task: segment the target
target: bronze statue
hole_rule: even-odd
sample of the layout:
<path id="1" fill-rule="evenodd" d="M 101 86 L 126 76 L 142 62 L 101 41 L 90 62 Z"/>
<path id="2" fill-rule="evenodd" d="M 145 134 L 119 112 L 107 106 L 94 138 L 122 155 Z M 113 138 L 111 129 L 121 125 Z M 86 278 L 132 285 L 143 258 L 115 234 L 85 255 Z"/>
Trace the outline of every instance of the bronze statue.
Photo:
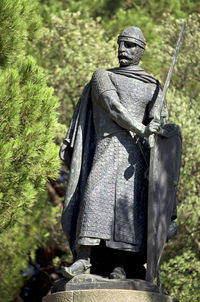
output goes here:
<path id="1" fill-rule="evenodd" d="M 138 65 L 145 49 L 145 40 L 141 30 L 134 25 L 122 31 L 118 38 L 118 56 L 120 67 L 106 70 L 102 69 L 95 71 L 91 80 L 86 86 L 77 105 L 66 137 L 61 148 L 60 155 L 70 170 L 70 174 L 62 218 L 63 229 L 67 236 L 71 249 L 75 256 L 75 261 L 71 266 L 64 269 L 63 274 L 68 278 L 87 272 L 92 268 L 91 255 L 92 249 L 103 247 L 113 255 L 113 265 L 108 278 L 123 279 L 130 275 L 129 268 L 134 261 L 138 262 L 137 270 L 143 274 L 137 273 L 133 277 L 145 279 L 145 270 L 143 265 L 147 262 L 149 229 L 157 227 L 152 223 L 149 228 L 148 209 L 148 177 L 150 149 L 148 138 L 153 134 L 162 136 L 169 129 L 165 125 L 168 118 L 168 113 L 165 102 L 161 109 L 160 104 L 162 97 L 162 90 L 159 81 L 147 73 Z M 170 201 L 167 217 L 167 225 L 164 236 L 166 242 L 168 233 L 175 233 L 176 225 L 172 222 L 176 217 L 176 206 L 175 198 Z M 126 264 L 125 257 L 133 262 Z"/>

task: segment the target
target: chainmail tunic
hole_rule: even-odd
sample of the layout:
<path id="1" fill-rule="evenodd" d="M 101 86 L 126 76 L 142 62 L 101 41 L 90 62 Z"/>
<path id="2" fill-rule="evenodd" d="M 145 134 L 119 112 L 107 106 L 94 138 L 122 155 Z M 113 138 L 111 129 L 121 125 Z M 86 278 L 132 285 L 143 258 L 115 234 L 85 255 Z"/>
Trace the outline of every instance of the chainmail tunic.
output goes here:
<path id="1" fill-rule="evenodd" d="M 105 240 L 108 247 L 138 252 L 143 250 L 146 243 L 147 203 L 147 181 L 144 176 L 147 169 L 148 161 L 148 149 L 146 140 L 140 137 L 133 132 L 120 126 L 112 117 L 115 113 L 116 108 L 111 106 L 108 110 L 104 103 L 104 92 L 115 93 L 118 101 L 123 107 L 127 115 L 127 110 L 131 119 L 143 123 L 153 116 L 153 111 L 156 107 L 157 99 L 153 105 L 149 106 L 155 93 L 155 84 L 149 83 L 145 83 L 137 79 L 126 77 L 109 71 L 105 73 L 100 70 L 95 73 L 92 80 L 92 94 L 94 122 L 97 141 L 92 167 L 87 182 L 81 205 L 77 231 L 77 245 L 95 245 L 99 244 L 101 239 Z"/>

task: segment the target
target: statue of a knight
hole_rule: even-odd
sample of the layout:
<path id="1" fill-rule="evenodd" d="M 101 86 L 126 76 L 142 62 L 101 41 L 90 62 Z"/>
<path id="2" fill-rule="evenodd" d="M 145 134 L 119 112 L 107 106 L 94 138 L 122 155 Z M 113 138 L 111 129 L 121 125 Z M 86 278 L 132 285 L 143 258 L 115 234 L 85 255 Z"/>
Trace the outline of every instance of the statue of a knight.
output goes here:
<path id="1" fill-rule="evenodd" d="M 149 280 L 155 277 L 159 260 L 152 260 L 157 248 L 162 250 L 164 244 L 175 230 L 176 206 L 175 198 L 171 198 L 169 202 L 165 202 L 164 198 L 158 188 L 158 205 L 149 211 L 148 188 L 150 153 L 148 138 L 152 134 L 156 137 L 162 137 L 160 130 L 164 129 L 168 116 L 168 112 L 165 104 L 160 111 L 159 118 L 154 119 L 158 114 L 159 103 L 162 95 L 162 91 L 159 81 L 138 66 L 145 49 L 145 40 L 141 30 L 134 25 L 122 31 L 118 38 L 118 51 L 119 67 L 107 70 L 101 69 L 95 71 L 90 82 L 86 86 L 77 105 L 66 137 L 61 148 L 60 155 L 70 170 L 69 178 L 62 218 L 62 224 L 75 258 L 71 266 L 64 268 L 63 273 L 67 278 L 71 278 L 79 274 L 86 273 L 93 269 L 92 256 L 93 251 L 102 251 L 102 258 L 110 257 L 108 277 L 122 279 L 134 277 L 135 278 L 145 279 L 145 271 L 144 264 L 150 262 L 154 263 L 153 276 L 150 274 Z M 164 243 L 153 245 L 152 230 L 160 237 L 155 240 Z M 156 210 L 161 208 L 160 203 L 168 204 L 163 209 L 162 213 Z M 158 173 L 162 179 L 162 167 L 158 165 Z M 165 225 L 164 230 L 158 226 L 161 220 Z"/>

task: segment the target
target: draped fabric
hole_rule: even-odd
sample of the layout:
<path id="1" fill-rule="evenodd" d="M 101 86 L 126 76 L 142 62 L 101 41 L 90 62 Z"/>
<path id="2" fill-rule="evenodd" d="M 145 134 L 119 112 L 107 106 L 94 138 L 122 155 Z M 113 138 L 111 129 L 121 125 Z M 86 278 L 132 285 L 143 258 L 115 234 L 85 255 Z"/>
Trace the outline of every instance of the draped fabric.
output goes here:
<path id="1" fill-rule="evenodd" d="M 70 174 L 64 206 L 62 218 L 62 225 L 70 244 L 72 251 L 80 244 L 92 245 L 99 244 L 100 240 L 105 240 L 107 246 L 123 250 L 138 251 L 144 250 L 146 242 L 146 219 L 147 197 L 147 182 L 144 177 L 144 173 L 147 168 L 148 160 L 148 151 L 147 142 L 143 139 L 118 126 L 118 131 L 109 133 L 104 137 L 100 137 L 95 129 L 99 127 L 99 119 L 109 118 L 104 109 L 100 108 L 94 92 L 92 94 L 92 81 L 90 81 L 85 88 L 75 110 L 67 135 L 61 148 L 60 155 L 70 169 Z M 132 98 L 135 90 L 135 101 L 142 90 L 148 94 L 143 96 L 145 107 L 140 111 L 141 105 L 139 102 L 135 102 L 134 106 L 138 106 L 139 118 L 142 122 L 146 114 L 146 111 L 148 106 L 154 98 L 151 108 L 152 109 L 157 98 L 160 87 L 158 81 L 149 75 L 142 69 L 138 66 L 132 66 L 129 68 L 115 68 L 107 71 L 117 91 L 118 84 L 123 86 L 123 81 L 130 84 L 127 93 L 132 94 L 128 101 L 124 106 L 133 106 Z M 111 128 L 116 128 L 116 122 L 110 120 Z M 120 103 L 127 102 L 124 98 Z M 124 91 L 121 91 L 122 99 Z M 104 123 L 100 123 L 103 127 Z"/>

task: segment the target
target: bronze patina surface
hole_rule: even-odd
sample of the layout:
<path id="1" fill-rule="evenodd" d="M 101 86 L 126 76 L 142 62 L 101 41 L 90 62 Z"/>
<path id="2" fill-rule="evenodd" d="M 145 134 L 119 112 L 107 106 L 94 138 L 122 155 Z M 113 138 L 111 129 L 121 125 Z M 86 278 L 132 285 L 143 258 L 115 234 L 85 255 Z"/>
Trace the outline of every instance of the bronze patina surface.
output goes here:
<path id="1" fill-rule="evenodd" d="M 80 274 L 90 271 L 104 275 L 113 279 L 123 279 L 130 278 L 145 279 L 145 272 L 144 263 L 151 269 L 151 278 L 147 274 L 147 279 L 152 282 L 159 268 L 159 258 L 165 242 L 176 232 L 176 224 L 171 222 L 176 218 L 176 189 L 179 178 L 181 143 L 180 130 L 175 126 L 167 124 L 168 112 L 166 105 L 162 98 L 162 90 L 159 81 L 150 75 L 138 65 L 144 51 L 146 43 L 141 30 L 136 25 L 122 31 L 118 38 L 118 57 L 120 66 L 109 70 L 101 69 L 95 71 L 90 81 L 85 87 L 76 107 L 68 132 L 60 151 L 60 156 L 70 170 L 70 174 L 64 206 L 62 220 L 63 229 L 66 234 L 76 261 L 63 271 L 64 276 L 70 279 Z M 150 156 L 149 136 L 153 134 L 156 136 L 154 149 L 159 146 L 156 157 L 151 165 L 149 174 Z M 178 147 L 174 147 L 173 152 L 168 157 L 171 147 L 178 142 Z M 167 170 L 170 161 L 175 162 L 172 168 Z M 156 181 L 157 188 L 148 189 L 150 183 L 153 187 Z M 162 180 L 161 186 L 156 175 Z M 156 199 L 152 200 L 157 191 Z"/>

